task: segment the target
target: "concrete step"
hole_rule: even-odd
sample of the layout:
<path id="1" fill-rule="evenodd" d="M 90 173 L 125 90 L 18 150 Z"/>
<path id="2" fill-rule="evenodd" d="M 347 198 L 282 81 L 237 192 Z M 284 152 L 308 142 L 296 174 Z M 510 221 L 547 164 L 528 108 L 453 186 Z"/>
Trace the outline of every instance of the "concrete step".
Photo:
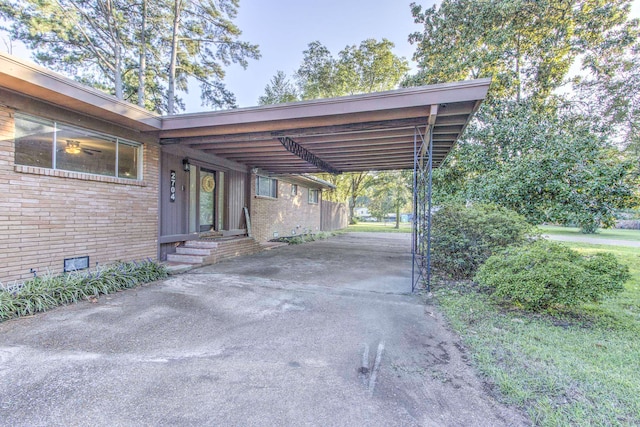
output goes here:
<path id="1" fill-rule="evenodd" d="M 252 238 L 248 237 L 242 237 L 238 238 L 234 238 L 218 239 L 215 241 L 217 242 L 219 246 L 244 244 L 254 242 L 256 241 Z"/>
<path id="2" fill-rule="evenodd" d="M 169 275 L 173 275 L 182 273 L 188 271 L 193 268 L 194 268 L 194 264 L 188 264 L 171 262 L 165 261 L 163 263 L 167 269 Z"/>
<path id="3" fill-rule="evenodd" d="M 212 249 L 215 250 L 215 248 L 203 248 L 180 246 L 175 249 L 177 254 L 185 255 L 210 256 L 212 252 Z"/>
<path id="4" fill-rule="evenodd" d="M 176 263 L 188 264 L 192 266 L 212 264 L 239 256 L 255 254 L 263 250 L 263 247 L 251 237 L 229 237 L 213 240 L 191 240 L 176 248 L 176 253 L 167 255 L 167 262 Z"/>
<path id="5" fill-rule="evenodd" d="M 183 247 L 197 248 L 208 249 L 213 249 L 217 248 L 219 244 L 217 241 L 205 240 L 189 240 L 184 243 Z"/>
<path id="6" fill-rule="evenodd" d="M 174 253 L 176 254 L 167 254 L 167 261 L 171 262 L 187 264 L 202 264 L 205 260 L 206 257 L 193 255 L 186 255 L 180 254 Z"/>

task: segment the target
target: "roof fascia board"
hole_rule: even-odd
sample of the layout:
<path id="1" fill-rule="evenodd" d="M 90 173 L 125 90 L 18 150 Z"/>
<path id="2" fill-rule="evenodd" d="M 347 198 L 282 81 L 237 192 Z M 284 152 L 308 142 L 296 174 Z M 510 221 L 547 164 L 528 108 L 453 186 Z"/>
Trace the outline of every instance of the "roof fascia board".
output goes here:
<path id="1" fill-rule="evenodd" d="M 391 91 L 291 103 L 202 113 L 185 114 L 162 117 L 162 131 L 167 132 L 172 130 L 200 128 L 279 121 L 361 113 L 418 107 L 423 107 L 427 105 L 474 101 L 485 99 L 492 79 L 478 79 L 467 81 L 401 89 Z"/>
<path id="2" fill-rule="evenodd" d="M 55 121 L 99 132 L 142 143 L 158 143 L 158 138 L 149 133 L 139 131 L 107 120 L 86 115 L 60 107 L 54 108 L 48 103 L 42 100 L 26 96 L 22 94 L 0 88 L 0 104 L 4 105 L 21 113 Z"/>

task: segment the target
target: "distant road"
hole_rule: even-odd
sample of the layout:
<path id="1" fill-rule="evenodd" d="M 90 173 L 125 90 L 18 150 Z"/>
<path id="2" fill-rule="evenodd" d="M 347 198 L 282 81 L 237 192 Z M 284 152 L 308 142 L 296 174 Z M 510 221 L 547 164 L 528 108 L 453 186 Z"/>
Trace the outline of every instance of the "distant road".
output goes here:
<path id="1" fill-rule="evenodd" d="M 636 247 L 640 248 L 640 241 L 619 240 L 596 237 L 582 236 L 573 236 L 559 235 L 547 234 L 543 233 L 544 237 L 550 240 L 595 244 L 618 246 Z"/>

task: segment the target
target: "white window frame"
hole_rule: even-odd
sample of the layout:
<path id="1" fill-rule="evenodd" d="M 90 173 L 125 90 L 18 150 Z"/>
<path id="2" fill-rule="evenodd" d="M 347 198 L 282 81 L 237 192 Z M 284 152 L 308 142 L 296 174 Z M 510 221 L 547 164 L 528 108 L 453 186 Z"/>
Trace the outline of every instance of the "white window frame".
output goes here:
<path id="1" fill-rule="evenodd" d="M 256 193 L 256 196 L 269 198 L 276 199 L 277 197 L 278 180 L 267 176 L 256 175 L 256 185 L 255 189 Z"/>
<path id="2" fill-rule="evenodd" d="M 319 204 L 320 198 L 320 190 L 318 189 L 309 189 L 308 192 L 308 203 L 311 204 Z M 311 196 L 314 195 L 316 196 Z"/>

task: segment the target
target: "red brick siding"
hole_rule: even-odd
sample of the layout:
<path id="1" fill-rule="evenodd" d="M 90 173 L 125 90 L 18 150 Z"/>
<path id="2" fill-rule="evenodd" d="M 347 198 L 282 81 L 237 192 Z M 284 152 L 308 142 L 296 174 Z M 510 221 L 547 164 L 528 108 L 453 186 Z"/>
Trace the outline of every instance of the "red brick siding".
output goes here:
<path id="1" fill-rule="evenodd" d="M 39 275 L 47 272 L 58 273 L 62 270 L 64 258 L 89 255 L 91 266 L 122 260 L 128 260 L 149 258 L 157 259 L 159 146 L 152 144 L 144 144 L 143 182 L 131 184 L 119 179 L 98 177 L 82 174 L 20 166 L 14 166 L 14 132 L 13 111 L 0 105 L 0 187 L 2 194 L 0 201 L 0 282 L 5 283 L 30 277 L 30 268 L 36 269 Z"/>
<path id="2" fill-rule="evenodd" d="M 291 184 L 282 180 L 278 180 L 278 195 L 276 199 L 256 196 L 255 187 L 256 174 L 251 176 L 251 209 L 250 213 L 253 237 L 259 242 L 263 242 L 273 239 L 276 232 L 281 237 L 301 234 L 306 231 L 316 232 L 320 231 L 320 214 L 321 192 L 319 196 L 320 204 L 308 204 L 308 189 L 299 185 L 296 197 L 291 195 Z"/>

